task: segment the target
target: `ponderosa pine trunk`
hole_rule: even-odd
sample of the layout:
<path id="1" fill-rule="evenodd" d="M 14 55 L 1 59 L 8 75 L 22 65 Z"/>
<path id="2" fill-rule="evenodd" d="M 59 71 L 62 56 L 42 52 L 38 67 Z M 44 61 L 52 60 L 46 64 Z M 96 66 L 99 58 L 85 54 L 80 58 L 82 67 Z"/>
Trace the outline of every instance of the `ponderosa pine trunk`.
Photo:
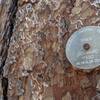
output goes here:
<path id="1" fill-rule="evenodd" d="M 65 46 L 69 37 L 77 30 L 85 26 L 100 26 L 100 0 L 0 0 L 0 100 L 100 100 L 100 69 L 99 67 L 90 71 L 91 70 L 83 70 L 75 69 L 69 62 L 65 54 Z"/>

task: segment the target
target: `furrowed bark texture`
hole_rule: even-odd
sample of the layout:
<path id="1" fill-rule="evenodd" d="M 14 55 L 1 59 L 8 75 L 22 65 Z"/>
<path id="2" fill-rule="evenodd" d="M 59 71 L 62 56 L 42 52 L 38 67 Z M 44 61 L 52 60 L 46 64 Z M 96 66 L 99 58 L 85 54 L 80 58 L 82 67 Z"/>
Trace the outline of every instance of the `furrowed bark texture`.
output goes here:
<path id="1" fill-rule="evenodd" d="M 3 74 L 4 70 L 4 68 L 8 53 L 9 45 L 10 45 L 10 41 L 13 31 L 15 21 L 15 17 L 17 9 L 17 6 L 18 0 L 13 0 L 8 2 L 9 3 L 9 8 L 7 9 L 6 7 L 6 14 L 3 12 L 3 6 L 4 6 L 8 5 L 6 4 L 7 2 L 5 1 L 1 1 L 2 6 L 1 9 L 2 12 L 0 13 L 4 13 L 6 16 L 4 17 L 6 17 L 5 22 L 3 27 L 2 26 L 1 24 L 1 30 L 2 30 L 2 27 L 3 29 L 3 31 L 2 31 L 1 32 L 1 42 L 2 40 L 1 44 L 0 59 L 0 71 L 1 79 L 2 83 L 1 81 L 2 90 L 3 98 L 1 99 L 6 100 L 8 100 L 7 94 L 8 88 L 8 79 L 3 76 L 4 72 Z M 2 24 L 4 23 L 0 23 Z"/>
<path id="2" fill-rule="evenodd" d="M 95 0 L 0 0 L 0 57 L 0 71 L 2 72 L 0 86 L 0 95 L 5 97 L 9 100 L 100 100 L 100 69 L 99 67 L 93 70 L 80 70 L 76 69 L 70 64 L 65 55 L 65 46 L 68 39 L 74 32 L 82 27 L 91 25 L 100 26 L 100 2 Z M 2 80 L 5 79 L 8 83 L 8 88 L 4 83 L 2 87 Z"/>

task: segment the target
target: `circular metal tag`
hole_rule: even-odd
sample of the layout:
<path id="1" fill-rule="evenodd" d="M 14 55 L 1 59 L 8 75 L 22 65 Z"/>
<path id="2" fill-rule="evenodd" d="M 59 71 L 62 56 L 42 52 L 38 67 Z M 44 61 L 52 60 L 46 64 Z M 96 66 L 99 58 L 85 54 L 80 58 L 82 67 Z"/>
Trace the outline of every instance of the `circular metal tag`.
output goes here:
<path id="1" fill-rule="evenodd" d="M 88 26 L 83 28 L 82 28 L 74 33 L 69 39 L 66 45 L 66 55 L 71 64 L 76 67 L 80 69 L 90 69 L 95 68 L 100 65 L 100 26 Z"/>

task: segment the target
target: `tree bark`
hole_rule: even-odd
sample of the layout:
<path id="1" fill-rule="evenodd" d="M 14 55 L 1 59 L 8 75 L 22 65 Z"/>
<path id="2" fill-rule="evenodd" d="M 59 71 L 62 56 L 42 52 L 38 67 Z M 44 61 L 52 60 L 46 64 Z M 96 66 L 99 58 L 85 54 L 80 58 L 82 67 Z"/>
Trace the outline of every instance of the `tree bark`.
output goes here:
<path id="1" fill-rule="evenodd" d="M 96 0 L 40 0 L 0 0 L 0 57 L 0 73 L 1 77 L 0 86 L 0 93 L 2 100 L 59 100 L 100 100 L 100 69 L 99 67 L 92 70 L 80 70 L 73 67 L 70 63 L 67 58 L 65 54 L 65 46 L 70 36 L 76 31 L 83 27 L 88 26 L 100 26 L 100 2 L 95 3 Z"/>

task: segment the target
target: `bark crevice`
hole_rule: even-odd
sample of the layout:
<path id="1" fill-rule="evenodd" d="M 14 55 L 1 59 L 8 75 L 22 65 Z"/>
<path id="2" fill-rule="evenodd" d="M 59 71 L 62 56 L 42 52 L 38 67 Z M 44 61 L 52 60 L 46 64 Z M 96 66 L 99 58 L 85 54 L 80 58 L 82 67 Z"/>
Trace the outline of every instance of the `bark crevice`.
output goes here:
<path id="1" fill-rule="evenodd" d="M 12 36 L 15 22 L 16 14 L 18 6 L 17 3 L 18 5 L 18 0 L 11 0 L 11 3 L 9 9 L 7 13 L 7 17 L 6 21 L 2 34 L 3 34 L 2 45 L 1 51 L 0 54 L 1 59 L 0 68 L 0 74 L 2 77 L 2 81 L 3 95 L 3 100 L 8 100 L 7 96 L 8 84 L 8 79 L 5 77 L 3 77 L 3 68 L 4 68 L 8 53 L 9 46 L 10 44 L 10 40 Z"/>

